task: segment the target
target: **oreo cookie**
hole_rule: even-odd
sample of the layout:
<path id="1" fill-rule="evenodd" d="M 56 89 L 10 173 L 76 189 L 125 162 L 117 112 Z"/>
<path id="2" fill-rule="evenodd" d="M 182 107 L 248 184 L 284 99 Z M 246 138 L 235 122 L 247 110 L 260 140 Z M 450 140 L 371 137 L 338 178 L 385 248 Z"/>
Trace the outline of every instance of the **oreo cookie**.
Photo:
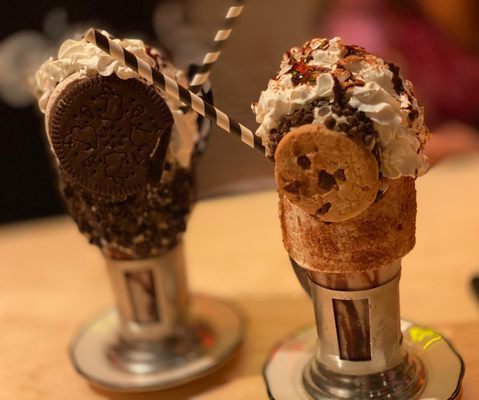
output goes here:
<path id="1" fill-rule="evenodd" d="M 114 200 L 121 200 L 144 189 L 148 183 L 154 183 L 160 180 L 174 121 L 166 102 L 162 99 L 154 88 L 137 79 L 123 80 L 114 75 L 105 77 L 97 75 L 71 82 L 56 100 L 51 111 L 49 125 L 49 133 L 53 149 L 58 159 L 63 178 L 79 185 L 91 193 Z"/>

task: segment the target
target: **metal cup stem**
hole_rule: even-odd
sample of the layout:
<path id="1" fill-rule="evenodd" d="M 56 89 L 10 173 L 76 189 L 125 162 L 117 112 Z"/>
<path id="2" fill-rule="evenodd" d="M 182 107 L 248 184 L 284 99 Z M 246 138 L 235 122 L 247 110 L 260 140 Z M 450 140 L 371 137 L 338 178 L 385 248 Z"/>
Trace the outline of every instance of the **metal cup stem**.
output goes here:
<path id="1" fill-rule="evenodd" d="M 316 399 L 414 399 L 420 394 L 425 382 L 425 373 L 421 363 L 417 357 L 407 353 L 402 344 L 400 325 L 399 292 L 400 260 L 387 267 L 384 271 L 373 274 L 361 273 L 336 277 L 332 274 L 310 273 L 309 278 L 315 312 L 318 340 L 316 355 L 304 372 L 303 380 L 307 391 Z"/>

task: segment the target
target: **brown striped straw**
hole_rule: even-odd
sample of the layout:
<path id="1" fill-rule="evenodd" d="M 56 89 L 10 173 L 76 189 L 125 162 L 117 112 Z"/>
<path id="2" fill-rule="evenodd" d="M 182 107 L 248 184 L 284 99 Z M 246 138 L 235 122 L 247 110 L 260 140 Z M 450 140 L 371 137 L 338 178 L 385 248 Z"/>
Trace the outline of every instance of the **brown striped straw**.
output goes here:
<path id="1" fill-rule="evenodd" d="M 212 68 L 221 55 L 221 50 L 232 32 L 232 28 L 242 13 L 244 6 L 244 0 L 236 0 L 236 4 L 230 7 L 226 15 L 224 23 L 221 29 L 216 33 L 211 51 L 206 54 L 203 60 L 202 65 L 193 78 L 190 84 L 189 90 L 197 94 L 201 88 L 208 79 Z"/>
<path id="2" fill-rule="evenodd" d="M 150 83 L 155 84 L 158 88 L 169 96 L 189 106 L 195 111 L 211 120 L 219 127 L 224 130 L 235 134 L 241 138 L 241 140 L 249 146 L 264 151 L 264 148 L 260 141 L 255 137 L 252 131 L 241 124 L 201 98 L 197 95 L 180 85 L 175 81 L 133 54 L 97 30 L 92 28 L 86 32 L 85 39 L 96 46 L 123 64 L 127 66 L 136 72 Z"/>

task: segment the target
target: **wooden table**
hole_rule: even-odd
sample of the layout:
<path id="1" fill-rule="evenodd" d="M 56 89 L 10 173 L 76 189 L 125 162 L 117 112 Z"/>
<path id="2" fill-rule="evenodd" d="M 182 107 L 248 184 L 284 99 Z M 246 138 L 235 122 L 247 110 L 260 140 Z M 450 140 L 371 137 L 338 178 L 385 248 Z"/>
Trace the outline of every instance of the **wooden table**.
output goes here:
<path id="1" fill-rule="evenodd" d="M 242 307 L 249 320 L 246 340 L 239 355 L 221 370 L 208 377 L 175 390 L 145 394 L 117 394 L 98 389 L 90 385 L 74 371 L 68 359 L 66 349 L 77 328 L 93 315 L 109 306 L 112 299 L 102 259 L 98 251 L 87 244 L 70 219 L 63 217 L 8 226 L 0 228 L 0 400 L 108 399 L 120 400 L 143 399 L 267 399 L 260 371 L 272 346 L 297 328 L 313 322 L 312 306 L 296 281 L 281 243 L 275 193 L 265 192 L 200 202 L 194 210 L 186 237 L 189 278 L 192 289 L 228 298 Z M 465 359 L 467 370 L 464 382 L 464 400 L 479 400 L 479 306 L 470 289 L 470 277 L 479 271 L 479 158 L 443 163 L 418 182 L 418 198 L 417 245 L 413 252 L 404 259 L 401 289 L 403 316 L 424 325 L 436 328 L 449 337 Z"/>

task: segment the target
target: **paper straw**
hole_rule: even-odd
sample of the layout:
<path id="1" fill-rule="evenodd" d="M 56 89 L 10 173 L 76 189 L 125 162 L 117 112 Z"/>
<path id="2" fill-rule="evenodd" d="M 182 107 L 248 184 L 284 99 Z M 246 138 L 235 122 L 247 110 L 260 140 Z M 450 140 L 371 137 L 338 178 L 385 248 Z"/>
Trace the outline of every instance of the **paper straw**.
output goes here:
<path id="1" fill-rule="evenodd" d="M 194 76 L 190 84 L 189 90 L 195 93 L 197 93 L 203 85 L 208 79 L 212 68 L 221 55 L 221 50 L 232 32 L 232 28 L 234 24 L 240 16 L 243 10 L 244 0 L 236 0 L 236 5 L 230 7 L 227 12 L 223 26 L 216 34 L 213 43 L 212 50 L 205 55 L 201 66 Z"/>
<path id="2" fill-rule="evenodd" d="M 102 50 L 120 62 L 133 70 L 149 82 L 154 84 L 161 90 L 171 97 L 186 104 L 198 113 L 210 119 L 219 127 L 228 132 L 234 133 L 240 137 L 242 141 L 252 148 L 256 148 L 264 151 L 264 147 L 255 137 L 252 131 L 247 128 L 198 96 L 182 86 L 147 63 L 122 47 L 122 46 L 95 29 L 89 29 L 85 35 L 85 39 L 89 42 L 94 44 Z"/>

